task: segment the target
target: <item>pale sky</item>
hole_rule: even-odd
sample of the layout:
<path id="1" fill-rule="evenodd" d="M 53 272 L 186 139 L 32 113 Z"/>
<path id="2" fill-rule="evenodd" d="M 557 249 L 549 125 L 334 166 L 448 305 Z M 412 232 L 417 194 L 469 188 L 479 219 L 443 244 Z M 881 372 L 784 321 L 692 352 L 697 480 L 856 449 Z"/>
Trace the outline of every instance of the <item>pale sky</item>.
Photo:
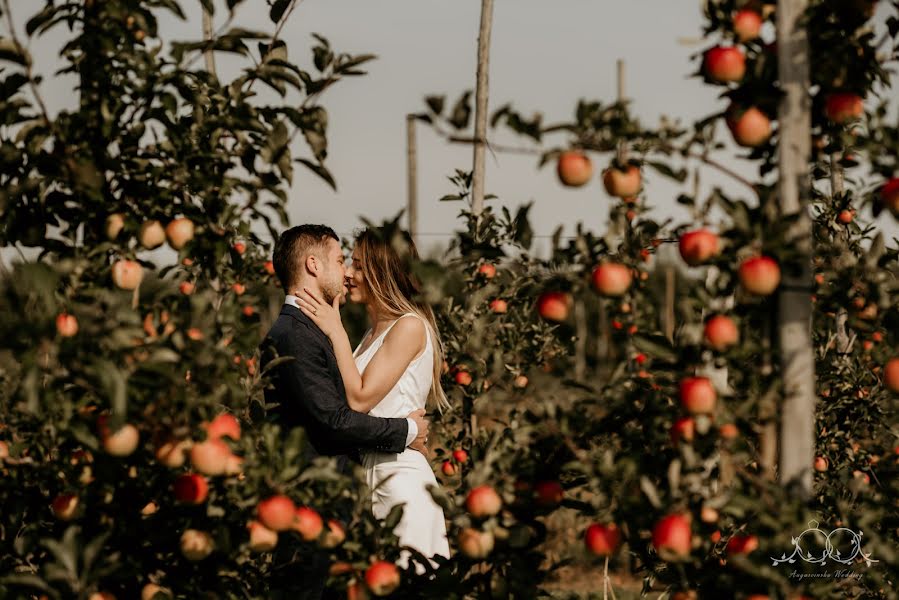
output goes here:
<path id="1" fill-rule="evenodd" d="M 425 94 L 447 94 L 450 101 L 467 88 L 474 89 L 480 2 L 473 0 L 302 0 L 283 31 L 291 60 L 308 66 L 313 31 L 326 36 L 337 51 L 378 54 L 367 76 L 342 82 L 323 95 L 322 103 L 329 112 L 329 166 L 339 185 L 337 194 L 298 164 L 288 210 L 293 224 L 321 221 L 347 236 L 360 225 L 360 215 L 376 221 L 395 215 L 406 203 L 405 114 L 423 110 Z M 698 44 L 702 21 L 700 2 L 683 0 L 496 0 L 490 66 L 490 110 L 510 101 L 525 115 L 539 109 L 546 123 L 570 118 L 579 97 L 610 102 L 616 97 L 616 59 L 626 59 L 626 94 L 644 124 L 654 126 L 663 113 L 689 123 L 725 107 L 717 98 L 721 90 L 690 76 L 697 66 L 688 58 L 705 46 Z M 551 164 L 538 171 L 535 157 L 500 154 L 494 159 L 488 155 L 486 189 L 511 208 L 534 199 L 531 217 L 536 234 L 549 236 L 559 223 L 571 234 L 577 221 L 594 231 L 604 231 L 610 201 L 598 178 L 577 191 L 560 187 Z M 420 245 L 426 252 L 460 226 L 461 203 L 438 203 L 439 197 L 455 191 L 446 177 L 457 168 L 471 170 L 471 148 L 448 145 L 423 124 L 418 125 Z M 73 102 L 72 80 L 53 79 L 62 28 L 47 38 L 31 42 L 38 70 L 48 76 L 42 87 L 52 112 Z M 667 216 L 686 217 L 674 203 L 679 188 L 653 172 L 646 172 L 647 194 L 659 220 Z M 201 34 L 199 2 L 182 0 L 190 21 L 164 20 L 160 35 L 167 40 L 197 39 Z M 263 0 L 246 0 L 234 23 L 250 29 L 273 30 Z M 702 188 L 720 184 L 732 194 L 744 194 L 738 185 L 705 168 Z M 25 16 L 35 10 L 32 0 L 13 0 L 13 9 L 22 35 Z M 737 152 L 723 151 L 721 161 L 751 176 L 756 167 L 735 157 Z M 220 53 L 217 58 L 221 78 L 234 72 L 235 59 Z M 889 215 L 879 219 L 889 236 L 899 231 Z M 612 157 L 593 155 L 597 174 Z M 223 10 L 216 17 L 216 26 L 224 20 Z M 722 126 L 721 139 L 730 138 Z M 554 137 L 551 146 L 565 139 Z"/>

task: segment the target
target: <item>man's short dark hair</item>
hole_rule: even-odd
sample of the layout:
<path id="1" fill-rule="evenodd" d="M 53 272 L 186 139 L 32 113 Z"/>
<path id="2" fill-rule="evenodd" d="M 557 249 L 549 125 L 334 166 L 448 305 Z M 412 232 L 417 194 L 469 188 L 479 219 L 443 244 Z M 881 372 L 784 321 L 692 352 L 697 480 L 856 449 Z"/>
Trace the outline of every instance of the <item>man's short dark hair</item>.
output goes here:
<path id="1" fill-rule="evenodd" d="M 309 254 L 311 250 L 323 247 L 327 239 L 331 238 L 339 242 L 339 238 L 333 229 L 325 225 L 305 224 L 288 229 L 281 234 L 276 242 L 273 257 L 274 270 L 285 292 L 290 293 L 298 278 L 298 271 L 305 256 Z"/>

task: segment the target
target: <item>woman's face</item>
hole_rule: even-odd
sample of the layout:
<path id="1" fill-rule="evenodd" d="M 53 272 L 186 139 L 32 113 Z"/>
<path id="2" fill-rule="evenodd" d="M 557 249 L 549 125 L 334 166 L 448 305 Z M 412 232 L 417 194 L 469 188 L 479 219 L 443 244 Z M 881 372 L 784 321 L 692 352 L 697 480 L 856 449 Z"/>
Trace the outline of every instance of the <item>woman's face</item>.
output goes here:
<path id="1" fill-rule="evenodd" d="M 351 263 L 346 270 L 346 283 L 348 290 L 348 300 L 355 303 L 364 304 L 369 301 L 368 287 L 363 275 L 359 258 L 358 251 L 354 248 L 351 257 Z"/>

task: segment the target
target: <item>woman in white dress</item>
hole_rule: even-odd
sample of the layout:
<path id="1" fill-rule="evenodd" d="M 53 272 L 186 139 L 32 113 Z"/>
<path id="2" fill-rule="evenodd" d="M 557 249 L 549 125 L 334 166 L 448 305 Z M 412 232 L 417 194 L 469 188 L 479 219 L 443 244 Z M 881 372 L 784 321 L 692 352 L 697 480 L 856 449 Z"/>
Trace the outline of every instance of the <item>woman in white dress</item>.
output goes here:
<path id="1" fill-rule="evenodd" d="M 433 312 L 429 306 L 418 299 L 419 286 L 410 269 L 411 261 L 418 258 L 412 239 L 397 232 L 392 239 L 384 239 L 382 230 L 366 229 L 356 237 L 346 283 L 350 302 L 365 304 L 371 326 L 354 352 L 339 315 L 340 297 L 331 306 L 305 288 L 299 296 L 298 306 L 331 340 L 345 387 L 349 405 L 353 410 L 381 417 L 404 417 L 414 410 L 435 407 L 441 410 L 449 406 L 440 384 L 443 354 Z M 438 555 L 450 557 L 443 511 L 433 500 L 426 487 L 437 482 L 427 458 L 422 452 L 408 448 L 402 453 L 365 452 L 361 458 L 372 493 L 373 513 L 383 519 L 395 505 L 404 504 L 403 516 L 395 531 L 402 544 L 414 548 L 427 557 Z"/>

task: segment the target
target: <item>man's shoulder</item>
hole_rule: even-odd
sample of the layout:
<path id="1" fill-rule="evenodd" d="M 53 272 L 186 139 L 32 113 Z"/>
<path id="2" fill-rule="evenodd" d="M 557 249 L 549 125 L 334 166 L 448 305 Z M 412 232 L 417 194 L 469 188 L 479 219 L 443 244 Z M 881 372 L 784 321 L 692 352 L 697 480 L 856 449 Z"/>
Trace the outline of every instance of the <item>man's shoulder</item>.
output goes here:
<path id="1" fill-rule="evenodd" d="M 308 321 L 298 317 L 287 310 L 282 309 L 265 338 L 265 344 L 274 346 L 279 349 L 290 347 L 294 347 L 298 344 L 306 347 L 311 346 L 321 345 L 320 337 Z"/>

